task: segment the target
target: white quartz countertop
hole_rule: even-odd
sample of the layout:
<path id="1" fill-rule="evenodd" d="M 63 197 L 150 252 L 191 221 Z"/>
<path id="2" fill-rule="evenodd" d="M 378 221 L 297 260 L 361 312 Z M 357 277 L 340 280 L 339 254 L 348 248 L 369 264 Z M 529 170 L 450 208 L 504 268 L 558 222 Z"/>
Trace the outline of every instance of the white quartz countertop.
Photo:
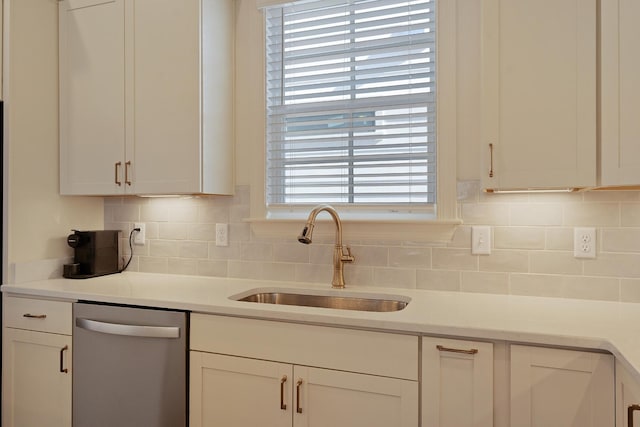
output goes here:
<path id="1" fill-rule="evenodd" d="M 2 292 L 17 295 L 168 308 L 197 312 L 360 328 L 415 334 L 438 335 L 485 340 L 493 340 L 609 351 L 640 380 L 640 304 L 536 297 L 416 290 L 393 288 L 370 288 L 356 287 L 332 291 L 329 284 L 313 284 L 222 278 L 125 272 L 118 274 L 83 280 L 55 279 L 2 286 Z M 317 293 L 339 293 L 347 295 L 366 296 L 385 294 L 411 300 L 408 306 L 401 311 L 384 313 L 264 304 L 236 301 L 229 297 L 247 294 L 256 287 L 262 290 L 291 290 L 310 289 Z"/>

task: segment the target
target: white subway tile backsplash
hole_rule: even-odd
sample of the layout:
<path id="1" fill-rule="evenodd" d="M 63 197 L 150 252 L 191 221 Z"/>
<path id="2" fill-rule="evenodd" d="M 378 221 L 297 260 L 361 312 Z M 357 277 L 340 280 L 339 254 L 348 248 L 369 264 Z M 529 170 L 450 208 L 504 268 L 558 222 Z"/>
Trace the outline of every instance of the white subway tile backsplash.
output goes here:
<path id="1" fill-rule="evenodd" d="M 571 193 L 567 194 L 484 194 L 478 181 L 465 181 L 458 184 L 458 210 L 464 222 L 456 231 L 451 241 L 445 244 L 435 244 L 394 240 L 350 242 L 356 262 L 345 265 L 345 280 L 348 287 L 377 286 L 431 290 L 475 292 L 640 302 L 640 191 Z M 295 235 L 272 239 L 252 235 L 250 223 L 244 221 L 249 215 L 250 187 L 238 186 L 235 196 L 205 196 L 163 199 L 127 198 L 105 198 L 105 229 L 123 229 L 120 241 L 122 257 L 129 256 L 128 234 L 135 222 L 146 222 L 146 241 L 144 246 L 134 246 L 134 256 L 129 270 L 135 271 L 320 283 L 330 284 L 332 278 L 333 236 L 317 237 L 311 245 L 299 245 Z M 598 230 L 597 258 L 593 260 L 578 260 L 573 257 L 573 229 L 578 226 L 595 226 Z M 493 250 L 490 255 L 471 255 L 471 226 L 475 224 L 492 226 Z M 215 245 L 215 223 L 229 223 L 229 246 L 221 247 Z M 334 226 L 325 217 L 318 228 Z"/>
<path id="2" fill-rule="evenodd" d="M 620 279 L 620 300 L 626 302 L 640 303 L 640 279 Z"/>
<path id="3" fill-rule="evenodd" d="M 392 267 L 417 268 L 431 268 L 431 256 L 432 248 L 402 247 L 389 247 L 389 260 L 388 265 Z"/>
<path id="4" fill-rule="evenodd" d="M 187 224 L 187 238 L 192 240 L 196 240 L 211 241 L 215 242 L 216 238 L 216 228 L 215 223 L 196 223 L 192 224 Z M 230 230 L 229 236 L 230 240 L 232 234 Z"/>
<path id="5" fill-rule="evenodd" d="M 515 295 L 549 297 L 563 297 L 563 277 L 559 276 L 536 274 L 512 274 L 510 277 L 510 292 Z"/>
<path id="6" fill-rule="evenodd" d="M 621 206 L 621 226 L 626 227 L 640 227 L 640 203 L 622 203 Z"/>
<path id="7" fill-rule="evenodd" d="M 273 258 L 275 262 L 302 263 L 308 263 L 310 259 L 309 256 L 309 245 L 305 245 L 298 243 L 273 243 Z"/>
<path id="8" fill-rule="evenodd" d="M 471 226 L 461 225 L 455 231 L 452 240 L 446 245 L 449 247 L 461 248 L 465 248 L 470 250 L 471 246 Z"/>
<path id="9" fill-rule="evenodd" d="M 168 258 L 168 273 L 173 274 L 194 275 L 198 275 L 198 261 L 194 259 L 174 258 Z"/>
<path id="10" fill-rule="evenodd" d="M 208 242 L 192 241 L 180 241 L 178 244 L 179 257 L 184 258 L 208 259 Z"/>
<path id="11" fill-rule="evenodd" d="M 584 261 L 584 274 L 592 276 L 605 276 L 623 278 L 640 278 L 640 253 L 635 254 L 617 253 L 599 253 L 595 259 Z"/>
<path id="12" fill-rule="evenodd" d="M 498 225 L 508 223 L 508 204 L 490 203 L 480 203 L 476 204 L 464 203 L 462 206 L 462 218 L 465 224 L 472 225 L 472 224 L 485 225 Z"/>
<path id="13" fill-rule="evenodd" d="M 432 248 L 432 269 L 453 270 L 478 270 L 478 257 L 470 254 L 470 250 L 453 248 Z"/>
<path id="14" fill-rule="evenodd" d="M 296 267 L 295 263 L 284 263 L 280 262 L 278 263 L 264 263 L 262 267 L 262 279 L 268 280 L 283 281 L 295 281 Z"/>
<path id="15" fill-rule="evenodd" d="M 568 251 L 573 251 L 574 241 L 574 233 L 573 228 L 565 228 L 559 227 L 557 228 L 547 228 L 545 231 L 546 240 L 545 249 L 555 251 L 561 250 Z"/>
<path id="16" fill-rule="evenodd" d="M 208 242 L 208 248 L 209 259 L 216 260 L 232 260 L 230 259 L 239 260 L 241 257 L 240 242 L 230 242 L 228 246 L 217 246 L 214 240 L 213 241 Z"/>
<path id="17" fill-rule="evenodd" d="M 157 273 L 168 273 L 168 258 L 164 257 L 138 257 L 139 269 L 140 272 Z"/>
<path id="18" fill-rule="evenodd" d="M 273 261 L 273 245 L 268 243 L 246 242 L 242 242 L 240 246 L 241 252 L 241 259 L 249 261 Z"/>
<path id="19" fill-rule="evenodd" d="M 563 222 L 563 215 L 562 204 L 558 203 L 553 204 L 545 203 L 541 203 L 536 199 L 534 203 L 513 205 L 509 206 L 509 221 L 500 223 L 500 225 L 523 226 L 560 226 Z"/>
<path id="20" fill-rule="evenodd" d="M 564 225 L 579 226 L 612 227 L 618 226 L 620 222 L 620 205 L 617 203 L 590 203 L 577 203 L 573 204 L 569 203 L 564 205 Z"/>
<path id="21" fill-rule="evenodd" d="M 601 235 L 601 243 L 602 251 L 607 252 L 625 252 L 640 253 L 640 229 L 616 228 L 618 229 L 603 229 Z"/>
<path id="22" fill-rule="evenodd" d="M 555 274 L 578 275 L 582 274 L 583 261 L 574 257 L 573 252 L 551 251 L 539 251 L 530 253 L 530 273 Z"/>
<path id="23" fill-rule="evenodd" d="M 527 227 L 504 227 L 495 227 L 493 237 L 494 247 L 498 249 L 517 249 L 540 250 L 545 249 L 545 231 L 543 228 Z"/>
<path id="24" fill-rule="evenodd" d="M 509 277 L 507 273 L 474 272 L 463 271 L 461 274 L 461 291 L 466 292 L 501 294 L 505 294 L 509 293 Z"/>
<path id="25" fill-rule="evenodd" d="M 414 270 L 408 269 L 389 268 L 381 267 L 373 267 L 373 281 L 371 285 L 375 286 L 399 288 L 414 289 L 416 288 L 416 274 Z"/>
<path id="26" fill-rule="evenodd" d="M 434 270 L 417 270 L 416 279 L 416 288 L 419 289 L 445 291 L 460 291 L 461 275 L 460 271 Z"/>
<path id="27" fill-rule="evenodd" d="M 182 223 L 158 223 L 158 233 L 157 237 L 161 239 L 178 240 L 182 240 L 187 238 L 187 225 Z M 145 233 L 146 235 L 146 228 Z"/>
<path id="28" fill-rule="evenodd" d="M 175 223 L 192 223 L 197 221 L 198 217 L 198 207 L 196 203 L 187 203 L 188 200 L 180 200 L 184 203 L 180 203 L 169 206 L 168 213 L 168 221 Z"/>
<path id="29" fill-rule="evenodd" d="M 143 203 L 140 207 L 140 220 L 147 222 L 153 221 L 154 222 L 165 222 L 169 220 L 169 201 L 161 199 L 150 199 L 147 203 Z"/>
<path id="30" fill-rule="evenodd" d="M 210 260 L 198 260 L 197 266 L 198 270 L 198 275 L 207 276 L 224 277 L 228 275 L 228 261 Z"/>
<path id="31" fill-rule="evenodd" d="M 150 240 L 149 253 L 150 257 L 175 257 L 179 256 L 179 247 L 177 241 L 169 240 Z"/>
<path id="32" fill-rule="evenodd" d="M 529 252 L 518 250 L 507 251 L 509 250 L 494 250 L 491 255 L 485 255 L 479 256 L 479 271 L 510 272 L 527 272 L 529 264 Z"/>

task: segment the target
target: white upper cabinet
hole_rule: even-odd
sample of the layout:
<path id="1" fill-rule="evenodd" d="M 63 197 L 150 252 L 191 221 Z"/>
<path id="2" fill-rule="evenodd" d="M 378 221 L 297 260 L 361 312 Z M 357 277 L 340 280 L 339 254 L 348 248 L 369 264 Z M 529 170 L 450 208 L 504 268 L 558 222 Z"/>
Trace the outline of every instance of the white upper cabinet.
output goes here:
<path id="1" fill-rule="evenodd" d="M 640 121 L 637 116 L 640 109 L 640 55 L 638 49 L 640 42 L 640 27 L 637 22 L 640 17 L 640 3 L 636 0 L 602 0 L 601 5 L 601 159 L 600 186 L 611 186 L 640 185 Z"/>
<path id="2" fill-rule="evenodd" d="M 60 33 L 59 37 L 60 95 L 60 182 L 62 194 L 121 194 L 124 190 L 120 175 L 124 160 L 125 133 L 124 30 L 124 0 L 106 2 L 99 0 L 88 1 L 70 0 L 60 3 L 59 9 Z"/>
<path id="3" fill-rule="evenodd" d="M 517 189 L 590 187 L 596 185 L 596 55 L 597 51 L 596 0 L 482 0 L 482 99 L 483 187 L 487 189 Z"/>
<path id="4" fill-rule="evenodd" d="M 60 132 L 61 193 L 79 195 L 233 193 L 233 175 L 234 1 L 228 0 L 65 0 L 60 3 Z"/>

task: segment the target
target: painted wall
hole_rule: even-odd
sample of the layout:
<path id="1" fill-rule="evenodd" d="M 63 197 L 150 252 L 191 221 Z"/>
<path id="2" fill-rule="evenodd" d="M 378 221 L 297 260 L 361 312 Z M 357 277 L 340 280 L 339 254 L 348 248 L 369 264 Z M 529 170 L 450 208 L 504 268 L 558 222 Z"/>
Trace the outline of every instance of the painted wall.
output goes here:
<path id="1" fill-rule="evenodd" d="M 3 74 L 5 110 L 4 125 L 5 164 L 4 201 L 6 238 L 4 260 L 4 281 L 12 280 L 7 275 L 10 264 L 68 257 L 72 253 L 66 243 L 66 237 L 72 228 L 98 229 L 103 227 L 103 198 L 59 197 L 58 138 L 58 27 L 57 14 L 58 2 L 54 0 L 4 0 L 5 21 L 4 70 Z"/>

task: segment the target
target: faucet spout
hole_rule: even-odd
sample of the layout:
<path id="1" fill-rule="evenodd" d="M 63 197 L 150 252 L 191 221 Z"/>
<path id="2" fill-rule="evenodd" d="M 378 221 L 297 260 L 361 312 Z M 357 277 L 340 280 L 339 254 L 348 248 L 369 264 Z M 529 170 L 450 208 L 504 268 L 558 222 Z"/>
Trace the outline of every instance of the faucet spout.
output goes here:
<path id="1" fill-rule="evenodd" d="M 344 273 L 344 263 L 351 263 L 356 259 L 351 255 L 350 248 L 346 247 L 346 255 L 342 243 L 342 226 L 341 221 L 337 212 L 331 205 L 317 205 L 310 213 L 304 228 L 298 237 L 298 241 L 304 244 L 308 244 L 312 243 L 312 235 L 317 215 L 323 211 L 327 212 L 332 218 L 336 226 L 335 242 L 333 260 L 333 270 L 332 288 L 345 288 Z"/>

